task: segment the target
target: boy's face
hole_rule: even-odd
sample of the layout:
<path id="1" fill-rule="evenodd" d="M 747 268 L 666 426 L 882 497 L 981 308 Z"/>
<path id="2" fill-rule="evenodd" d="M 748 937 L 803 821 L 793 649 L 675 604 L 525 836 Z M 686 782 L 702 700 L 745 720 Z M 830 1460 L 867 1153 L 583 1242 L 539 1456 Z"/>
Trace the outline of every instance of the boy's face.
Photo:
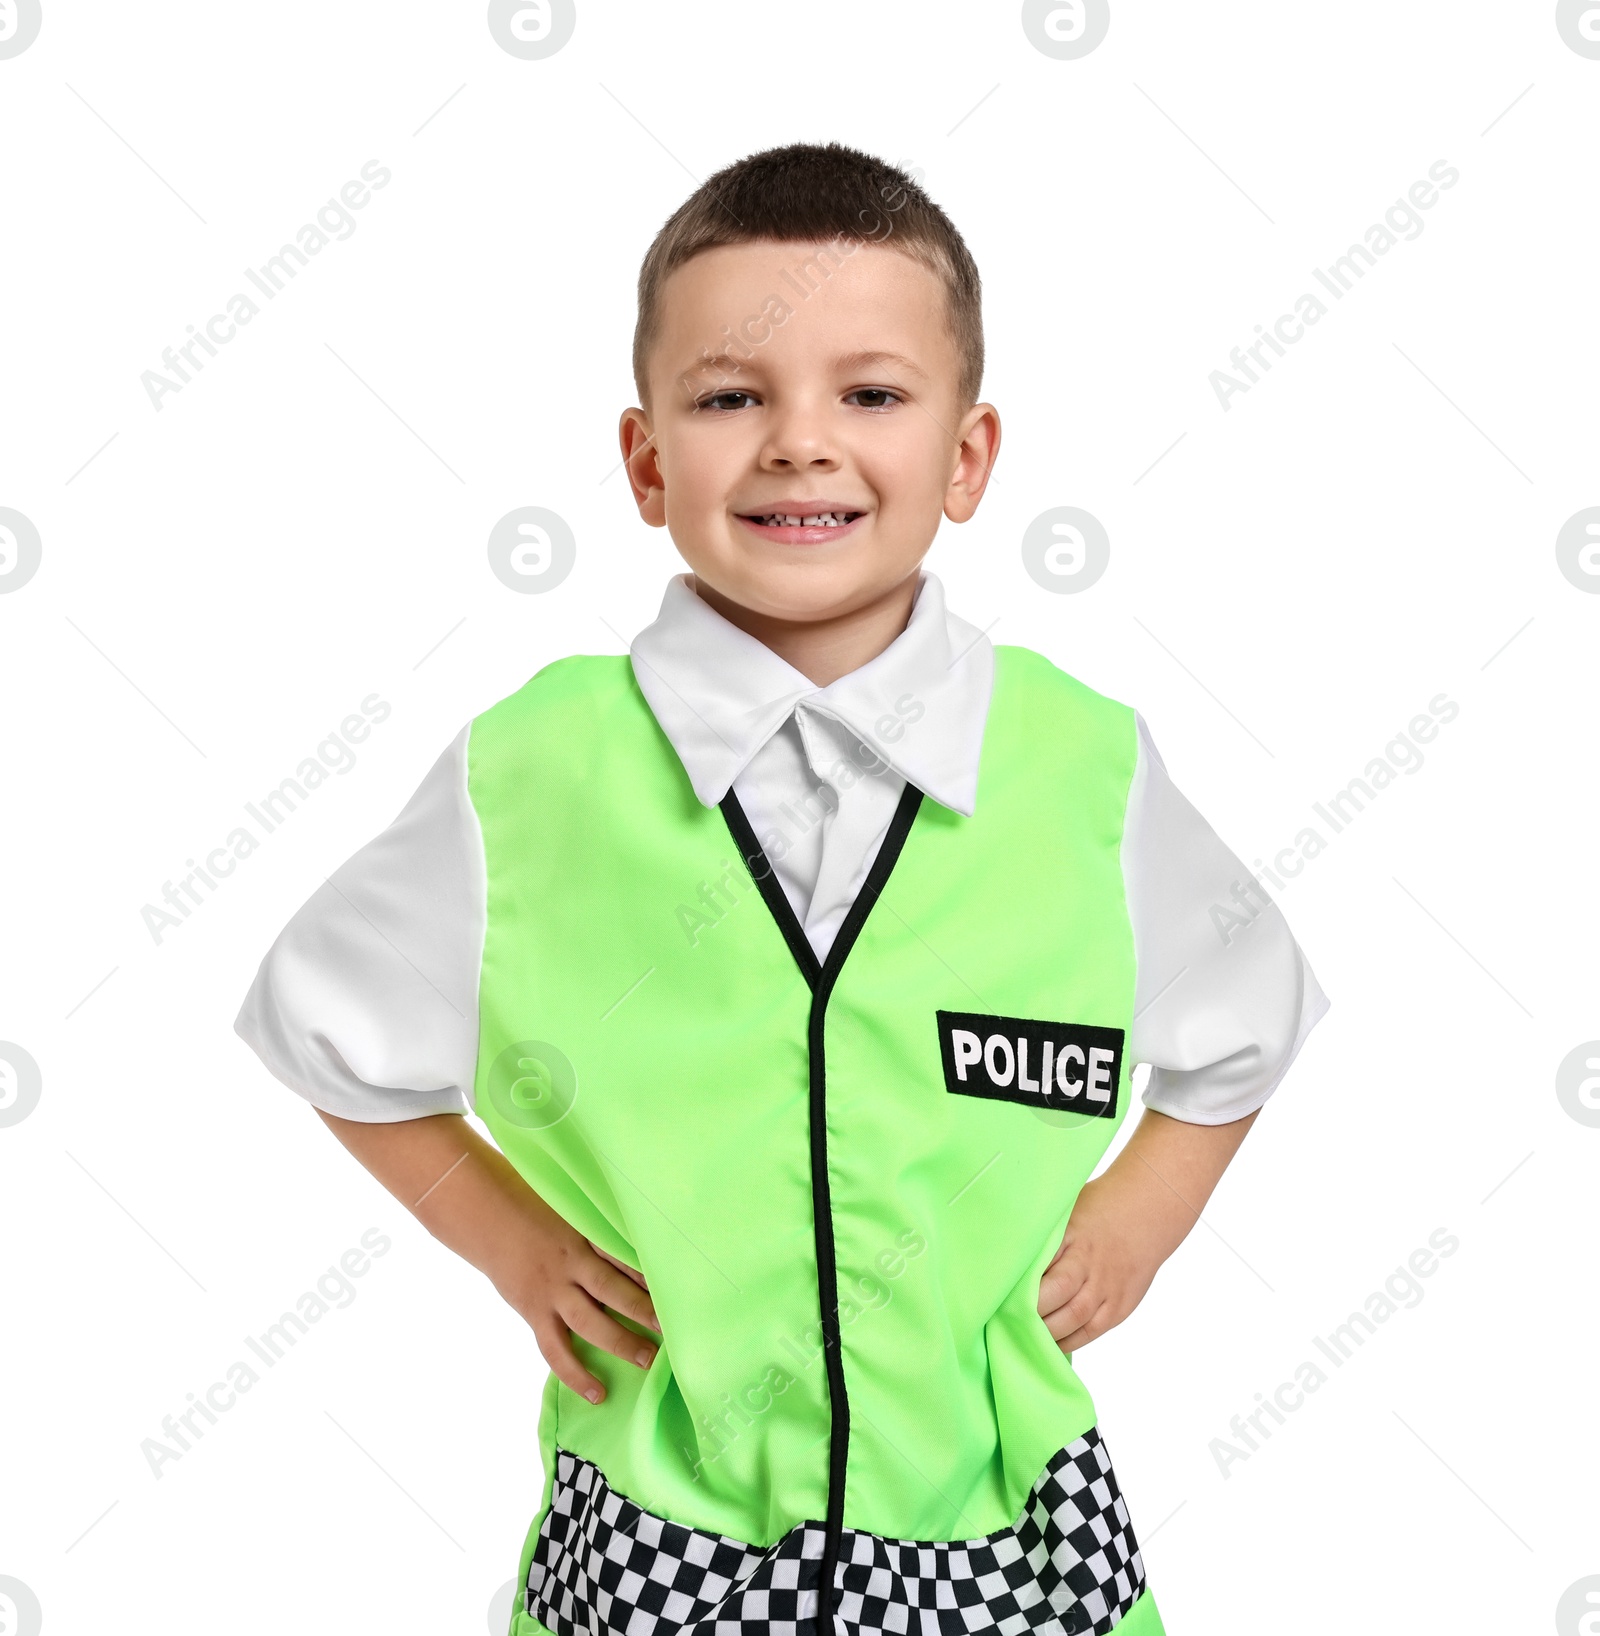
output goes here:
<path id="1" fill-rule="evenodd" d="M 964 522 L 978 506 L 999 441 L 998 414 L 986 403 L 962 411 L 957 400 L 960 360 L 949 328 L 945 287 L 933 273 L 896 251 L 874 244 L 763 241 L 707 250 L 676 270 L 663 288 L 660 335 L 648 361 L 651 411 L 625 410 L 619 432 L 634 493 L 646 522 L 667 528 L 700 587 L 766 619 L 811 622 L 850 613 L 879 601 L 913 577 L 944 516 Z M 771 516 L 812 516 L 822 510 L 850 517 L 841 526 L 772 524 Z"/>

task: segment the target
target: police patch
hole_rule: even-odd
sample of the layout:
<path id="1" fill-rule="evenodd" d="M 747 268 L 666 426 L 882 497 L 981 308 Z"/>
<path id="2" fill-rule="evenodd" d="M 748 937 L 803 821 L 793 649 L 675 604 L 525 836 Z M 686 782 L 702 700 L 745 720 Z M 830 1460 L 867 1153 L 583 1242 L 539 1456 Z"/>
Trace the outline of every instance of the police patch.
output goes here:
<path id="1" fill-rule="evenodd" d="M 1116 1117 L 1124 1038 L 1123 1029 L 938 1010 L 936 1016 L 947 1092 L 1107 1118 Z"/>

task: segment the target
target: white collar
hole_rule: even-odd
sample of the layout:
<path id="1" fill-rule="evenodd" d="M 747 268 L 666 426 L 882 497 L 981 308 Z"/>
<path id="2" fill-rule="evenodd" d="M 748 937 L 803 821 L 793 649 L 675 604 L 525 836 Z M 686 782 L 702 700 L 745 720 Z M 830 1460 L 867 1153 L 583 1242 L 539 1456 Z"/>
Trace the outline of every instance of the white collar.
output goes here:
<path id="1" fill-rule="evenodd" d="M 642 694 L 679 756 L 702 805 L 713 807 L 799 704 L 842 722 L 898 774 L 940 804 L 969 817 L 974 809 L 982 738 L 993 685 L 994 650 L 985 633 L 946 609 L 940 580 L 924 570 L 907 626 L 881 654 L 821 689 L 765 645 L 727 620 L 691 590 L 686 573 L 669 580 L 657 619 L 638 634 L 631 645 L 632 666 Z M 902 731 L 896 740 L 881 736 L 880 722 Z"/>

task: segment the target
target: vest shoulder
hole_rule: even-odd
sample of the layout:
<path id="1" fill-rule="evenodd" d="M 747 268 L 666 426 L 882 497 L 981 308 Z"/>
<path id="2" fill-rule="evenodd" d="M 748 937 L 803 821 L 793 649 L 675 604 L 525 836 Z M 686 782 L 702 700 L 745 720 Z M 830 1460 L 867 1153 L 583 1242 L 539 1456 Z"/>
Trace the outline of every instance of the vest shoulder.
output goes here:
<path id="1" fill-rule="evenodd" d="M 1133 707 L 1118 699 L 1098 691 L 1033 649 L 1011 644 L 995 644 L 997 690 L 1002 686 L 1026 699 L 1029 704 L 1099 718 L 1106 724 L 1133 728 Z"/>
<path id="2" fill-rule="evenodd" d="M 522 730 L 535 726 L 542 716 L 556 721 L 569 720 L 575 714 L 613 709 L 624 703 L 636 703 L 644 709 L 628 655 L 567 655 L 540 668 L 517 689 L 480 713 L 473 719 L 473 731 Z"/>
<path id="3" fill-rule="evenodd" d="M 531 756 L 552 776 L 585 776 L 602 759 L 635 759 L 653 754 L 660 732 L 636 681 L 628 655 L 568 655 L 541 668 L 520 687 L 476 716 L 471 722 L 469 762 L 481 777 L 493 770 L 526 766 Z"/>

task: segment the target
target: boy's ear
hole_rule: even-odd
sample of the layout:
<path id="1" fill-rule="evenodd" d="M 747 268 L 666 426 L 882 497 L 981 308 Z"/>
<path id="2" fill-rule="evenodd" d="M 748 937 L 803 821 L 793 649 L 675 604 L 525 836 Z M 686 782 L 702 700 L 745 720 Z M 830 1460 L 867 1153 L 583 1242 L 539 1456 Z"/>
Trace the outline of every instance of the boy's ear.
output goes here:
<path id="1" fill-rule="evenodd" d="M 998 453 L 1001 439 L 1000 417 L 992 404 L 978 403 L 966 412 L 959 425 L 956 459 L 945 497 L 944 514 L 952 521 L 963 524 L 974 514 L 984 493 Z"/>
<path id="2" fill-rule="evenodd" d="M 619 425 L 619 439 L 624 466 L 642 519 L 651 526 L 665 527 L 664 484 L 653 434 L 647 413 L 638 407 L 630 407 L 623 412 Z"/>

